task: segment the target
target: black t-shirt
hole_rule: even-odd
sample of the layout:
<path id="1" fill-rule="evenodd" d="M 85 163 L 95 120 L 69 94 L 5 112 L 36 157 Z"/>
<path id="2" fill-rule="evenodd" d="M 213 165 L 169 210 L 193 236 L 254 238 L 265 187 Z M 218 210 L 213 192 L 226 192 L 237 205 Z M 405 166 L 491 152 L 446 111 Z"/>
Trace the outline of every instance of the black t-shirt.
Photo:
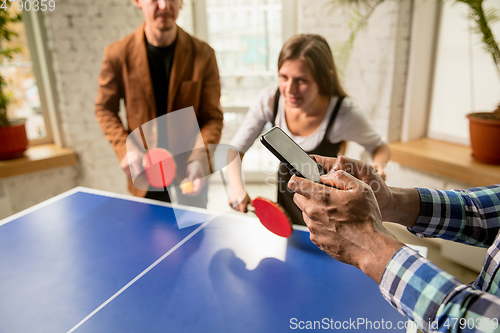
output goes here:
<path id="1" fill-rule="evenodd" d="M 169 82 L 175 47 L 175 42 L 166 47 L 155 47 L 146 40 L 147 53 L 150 71 L 155 96 L 157 117 L 159 117 L 166 114 L 167 109 Z"/>

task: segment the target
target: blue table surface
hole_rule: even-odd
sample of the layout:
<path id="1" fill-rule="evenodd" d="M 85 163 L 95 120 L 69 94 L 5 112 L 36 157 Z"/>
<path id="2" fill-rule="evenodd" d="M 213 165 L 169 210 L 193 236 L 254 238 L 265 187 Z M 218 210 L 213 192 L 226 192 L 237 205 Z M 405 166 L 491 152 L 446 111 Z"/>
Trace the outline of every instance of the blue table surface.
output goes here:
<path id="1" fill-rule="evenodd" d="M 407 321 L 383 299 L 375 283 L 358 269 L 341 263 L 323 253 L 310 242 L 308 232 L 296 230 L 288 240 L 272 235 L 259 224 L 258 220 L 231 215 L 219 216 L 207 224 L 178 229 L 172 208 L 84 192 L 76 191 L 0 226 L 0 332 L 164 332 L 280 332 L 297 331 L 296 325 L 306 325 L 308 321 L 319 321 L 325 329 L 333 322 L 391 321 L 393 332 L 405 332 L 395 327 L 398 321 Z M 186 211 L 187 216 L 206 215 L 207 220 L 212 217 L 210 211 Z M 136 280 L 138 275 L 172 249 L 168 256 Z M 361 332 L 378 332 L 382 330 L 361 325 Z M 282 251 L 282 258 L 265 255 Z M 248 267 L 252 258 L 256 261 L 254 267 Z"/>

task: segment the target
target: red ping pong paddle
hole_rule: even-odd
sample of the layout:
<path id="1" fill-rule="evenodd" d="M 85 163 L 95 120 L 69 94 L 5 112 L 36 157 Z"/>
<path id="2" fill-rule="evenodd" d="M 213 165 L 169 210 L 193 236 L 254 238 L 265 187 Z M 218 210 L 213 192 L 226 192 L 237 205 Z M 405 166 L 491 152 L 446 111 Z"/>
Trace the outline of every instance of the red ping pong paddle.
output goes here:
<path id="1" fill-rule="evenodd" d="M 293 231 L 292 223 L 288 215 L 284 209 L 279 204 L 265 198 L 258 197 L 252 200 L 252 205 L 255 213 L 259 219 L 262 224 L 270 231 L 279 236 L 284 237 L 290 237 Z"/>
<path id="2" fill-rule="evenodd" d="M 166 149 L 160 148 L 153 148 L 146 152 L 143 158 L 143 166 L 145 170 L 147 178 L 148 183 L 153 187 L 158 188 L 164 188 L 168 186 L 172 183 L 175 178 L 176 174 L 176 164 L 174 159 L 172 155 Z"/>

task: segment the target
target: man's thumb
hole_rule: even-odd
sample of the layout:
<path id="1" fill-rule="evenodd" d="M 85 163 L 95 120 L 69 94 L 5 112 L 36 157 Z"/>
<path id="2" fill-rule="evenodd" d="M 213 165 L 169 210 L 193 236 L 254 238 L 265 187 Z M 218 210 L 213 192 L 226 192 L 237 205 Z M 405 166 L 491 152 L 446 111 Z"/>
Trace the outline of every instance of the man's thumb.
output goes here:
<path id="1" fill-rule="evenodd" d="M 358 187 L 364 184 L 359 180 L 350 174 L 342 170 L 338 170 L 321 176 L 320 179 L 322 183 L 338 188 L 340 190 L 350 190 Z"/>

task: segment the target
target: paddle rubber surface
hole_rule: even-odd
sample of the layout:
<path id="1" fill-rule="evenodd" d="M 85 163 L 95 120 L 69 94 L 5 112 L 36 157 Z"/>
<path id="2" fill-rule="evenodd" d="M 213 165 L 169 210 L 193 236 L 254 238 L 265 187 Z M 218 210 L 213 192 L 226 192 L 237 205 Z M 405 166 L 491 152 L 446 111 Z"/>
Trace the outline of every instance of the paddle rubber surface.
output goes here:
<path id="1" fill-rule="evenodd" d="M 170 185 L 176 177 L 176 164 L 174 159 L 170 152 L 162 148 L 153 148 L 146 152 L 143 158 L 143 166 L 145 170 L 148 183 L 153 187 L 158 188 L 164 188 Z"/>
<path id="2" fill-rule="evenodd" d="M 291 222 L 287 214 L 280 205 L 267 199 L 260 197 L 256 197 L 252 202 L 253 206 L 255 210 L 255 213 L 263 225 L 270 231 L 282 237 L 290 237 L 293 231 Z"/>

